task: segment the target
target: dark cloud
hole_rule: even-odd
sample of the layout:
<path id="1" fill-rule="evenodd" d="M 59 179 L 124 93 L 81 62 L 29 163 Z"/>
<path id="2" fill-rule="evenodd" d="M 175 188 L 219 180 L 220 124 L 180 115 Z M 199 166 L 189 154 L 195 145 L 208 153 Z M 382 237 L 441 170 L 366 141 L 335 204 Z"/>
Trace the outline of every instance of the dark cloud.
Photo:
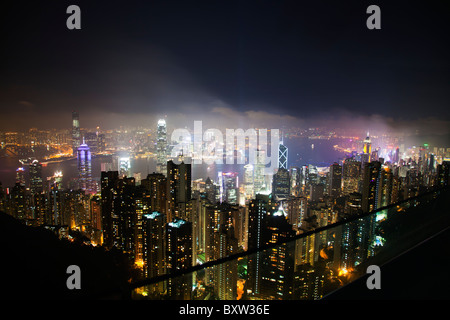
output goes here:
<path id="1" fill-rule="evenodd" d="M 448 128 L 450 93 L 449 51 L 445 42 L 449 29 L 446 12 L 437 0 L 426 4 L 412 1 L 379 2 L 382 12 L 382 30 L 370 31 L 365 27 L 367 3 L 363 1 L 306 3 L 287 1 L 229 1 L 225 2 L 203 1 L 102 2 L 78 1 L 82 12 L 82 30 L 70 31 L 65 28 L 65 9 L 71 3 L 63 1 L 50 5 L 34 2 L 8 3 L 1 24 L 6 50 L 2 50 L 2 76 L 0 80 L 0 127 L 10 130 L 37 127 L 70 127 L 70 111 L 79 110 L 82 127 L 109 127 L 127 123 L 144 125 L 165 114 L 170 115 L 173 124 L 190 119 L 206 119 L 211 125 L 258 126 L 272 127 L 278 124 L 309 125 L 313 123 L 348 126 L 369 127 L 376 123 L 389 129 L 445 133 Z"/>

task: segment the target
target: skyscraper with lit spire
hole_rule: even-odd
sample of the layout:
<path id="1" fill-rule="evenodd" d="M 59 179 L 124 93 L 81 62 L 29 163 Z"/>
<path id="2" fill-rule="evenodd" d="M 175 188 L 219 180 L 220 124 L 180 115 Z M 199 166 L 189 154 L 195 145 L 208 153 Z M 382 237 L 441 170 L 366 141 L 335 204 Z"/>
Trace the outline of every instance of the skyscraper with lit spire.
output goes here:
<path id="1" fill-rule="evenodd" d="M 363 167 L 364 163 L 367 163 L 371 161 L 371 140 L 369 134 L 369 132 L 367 132 L 367 136 L 364 141 L 363 149 L 363 153 L 361 155 L 361 161 Z"/>
<path id="2" fill-rule="evenodd" d="M 367 136 L 365 140 L 364 139 L 364 143 L 363 152 L 370 155 L 371 153 L 371 140 L 369 134 L 369 132 L 367 132 Z"/>

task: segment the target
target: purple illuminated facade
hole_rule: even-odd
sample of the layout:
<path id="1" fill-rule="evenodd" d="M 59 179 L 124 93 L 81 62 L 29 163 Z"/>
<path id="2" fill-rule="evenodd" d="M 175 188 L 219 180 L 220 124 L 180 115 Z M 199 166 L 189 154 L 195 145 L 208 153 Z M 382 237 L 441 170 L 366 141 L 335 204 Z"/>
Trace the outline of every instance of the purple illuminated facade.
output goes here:
<path id="1" fill-rule="evenodd" d="M 85 191 L 90 192 L 92 191 L 92 173 L 91 154 L 89 146 L 85 142 L 83 138 L 83 143 L 78 147 L 77 152 L 77 164 L 79 176 L 79 188 Z"/>

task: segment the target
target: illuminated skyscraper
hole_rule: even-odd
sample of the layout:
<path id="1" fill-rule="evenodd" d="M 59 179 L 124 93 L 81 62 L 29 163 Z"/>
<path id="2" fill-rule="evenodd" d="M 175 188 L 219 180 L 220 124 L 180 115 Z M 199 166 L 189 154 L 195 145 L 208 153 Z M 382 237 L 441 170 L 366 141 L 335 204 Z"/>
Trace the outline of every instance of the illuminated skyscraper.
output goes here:
<path id="1" fill-rule="evenodd" d="M 93 196 L 90 200 L 90 223 L 92 228 L 91 235 L 91 242 L 96 243 L 94 244 L 102 245 L 102 238 L 101 233 L 102 227 L 101 204 L 101 200 L 100 196 L 96 195 L 97 196 Z"/>
<path id="2" fill-rule="evenodd" d="M 288 149 L 283 143 L 283 141 L 280 141 L 278 151 L 278 168 L 288 169 Z"/>
<path id="3" fill-rule="evenodd" d="M 215 294 L 222 300 L 235 300 L 237 292 L 236 290 L 237 284 L 237 260 L 231 260 L 233 261 L 226 262 L 219 265 L 214 268 L 215 273 L 214 276 L 214 284 Z M 216 255 L 217 259 L 223 258 L 231 255 L 237 253 L 238 242 L 234 234 L 234 228 L 226 224 L 222 224 L 214 234 Z"/>
<path id="4" fill-rule="evenodd" d="M 79 116 L 78 112 L 74 112 L 76 111 L 72 112 L 72 138 L 73 154 L 75 155 L 77 152 L 78 148 L 81 144 L 81 137 L 79 120 Z"/>
<path id="5" fill-rule="evenodd" d="M 292 167 L 289 169 L 290 179 L 290 195 L 294 196 L 298 196 L 300 189 L 301 182 L 300 175 L 300 168 L 296 167 Z"/>
<path id="6" fill-rule="evenodd" d="M 377 208 L 377 189 L 379 181 L 379 177 L 381 168 L 381 163 L 376 161 L 372 161 L 374 162 L 365 163 L 363 172 L 362 203 L 362 208 L 363 212 L 369 212 Z"/>
<path id="7" fill-rule="evenodd" d="M 39 224 L 43 223 L 46 208 L 45 207 L 43 191 L 42 166 L 38 160 L 34 160 L 29 167 L 30 188 L 31 194 L 31 202 L 32 204 L 31 208 L 32 212 L 32 216 L 36 219 Z"/>
<path id="8" fill-rule="evenodd" d="M 25 177 L 25 169 L 23 167 L 19 167 L 16 171 L 16 184 L 19 184 L 21 186 L 25 186 L 26 182 Z"/>
<path id="9" fill-rule="evenodd" d="M 342 178 L 343 182 L 343 188 L 342 190 L 344 195 L 347 195 L 353 192 L 358 192 L 359 188 L 358 187 L 358 183 L 360 179 L 361 166 L 361 162 L 355 160 L 351 158 L 349 158 L 344 161 L 343 166 Z"/>
<path id="10" fill-rule="evenodd" d="M 186 211 L 186 206 L 191 197 L 191 164 L 186 164 L 183 162 L 179 164 L 176 164 L 171 160 L 167 162 L 167 188 L 168 186 L 167 197 L 168 201 L 167 214 L 168 222 L 172 221 L 176 217 L 181 218 L 185 217 Z"/>
<path id="11" fill-rule="evenodd" d="M 92 171 L 91 154 L 89 146 L 84 142 L 78 147 L 77 152 L 77 164 L 79 179 L 79 188 L 84 191 L 91 192 L 92 190 Z"/>
<path id="12" fill-rule="evenodd" d="M 146 179 L 141 180 L 141 184 L 145 189 L 150 197 L 150 208 L 152 212 L 157 212 L 161 213 L 165 215 L 166 211 L 167 201 L 167 179 L 163 174 L 159 173 L 151 173 L 153 174 L 148 174 Z"/>
<path id="13" fill-rule="evenodd" d="M 285 200 L 289 197 L 290 193 L 290 177 L 289 172 L 286 168 L 281 168 L 274 174 L 273 178 L 272 191 L 273 196 L 276 201 Z"/>
<path id="14" fill-rule="evenodd" d="M 361 262 L 363 257 L 365 257 L 365 247 L 364 243 L 366 238 L 365 230 L 366 226 L 365 219 L 360 219 L 344 224 L 342 227 L 341 254 L 341 268 L 352 269 Z M 360 193 L 351 193 L 346 204 L 345 212 L 347 216 L 353 216 L 362 213 L 362 206 L 361 208 L 362 201 Z"/>
<path id="15" fill-rule="evenodd" d="M 192 266 L 192 246 L 193 242 L 192 235 L 192 224 L 186 220 L 180 219 L 175 219 L 166 225 L 166 249 L 167 273 L 172 273 Z M 183 277 L 171 278 L 168 281 L 167 293 L 170 298 L 181 299 L 191 299 L 192 283 L 192 274 L 188 274 Z"/>
<path id="16" fill-rule="evenodd" d="M 158 212 L 143 215 L 143 223 L 142 227 L 143 231 L 143 248 L 144 276 L 147 278 L 159 276 L 166 273 L 166 234 L 165 221 L 166 219 L 163 213 Z M 158 289 L 163 290 L 162 286 Z"/>
<path id="17" fill-rule="evenodd" d="M 392 170 L 388 167 L 385 167 L 381 169 L 379 176 L 379 181 L 377 185 L 377 208 L 380 208 L 391 204 L 392 191 L 393 187 L 393 174 Z"/>
<path id="18" fill-rule="evenodd" d="M 371 152 L 372 154 L 371 147 L 371 140 L 368 131 L 366 139 L 364 140 L 363 153 L 361 156 L 361 160 L 362 164 L 369 162 L 372 160 L 371 157 Z"/>
<path id="19" fill-rule="evenodd" d="M 307 175 L 306 180 L 307 184 L 319 184 L 321 183 L 319 173 L 317 166 L 310 164 L 307 169 Z"/>
<path id="20" fill-rule="evenodd" d="M 309 183 L 309 166 L 305 165 L 303 165 L 300 170 L 300 184 L 303 185 L 307 185 L 305 184 Z"/>
<path id="21" fill-rule="evenodd" d="M 47 190 L 49 190 L 53 188 L 57 189 L 61 191 L 64 189 L 63 182 L 63 173 L 60 171 L 56 171 L 53 176 L 47 177 L 47 185 L 46 183 Z"/>
<path id="22" fill-rule="evenodd" d="M 164 119 L 160 119 L 158 122 L 157 127 L 157 158 L 156 169 L 157 173 L 160 173 L 166 175 L 167 173 L 167 132 L 166 123 Z"/>
<path id="23" fill-rule="evenodd" d="M 211 180 L 209 177 L 206 179 L 205 186 L 205 192 L 208 199 L 211 203 L 216 203 L 216 197 L 218 194 L 217 190 L 219 189 Z"/>
<path id="24" fill-rule="evenodd" d="M 218 174 L 220 190 L 220 202 L 227 202 L 231 204 L 236 204 L 238 200 L 239 188 L 238 172 L 219 172 Z"/>
<path id="25" fill-rule="evenodd" d="M 342 166 L 337 163 L 335 163 L 330 166 L 329 177 L 328 191 L 329 195 L 333 198 L 337 198 L 340 194 L 341 192 L 342 172 Z"/>
<path id="26" fill-rule="evenodd" d="M 43 190 L 42 168 L 42 164 L 40 164 L 38 160 L 34 160 L 30 165 L 29 169 L 30 171 L 30 189 L 32 194 L 38 194 L 42 192 Z"/>
<path id="27" fill-rule="evenodd" d="M 118 167 L 119 177 L 123 178 L 124 177 L 129 177 L 130 175 L 130 171 L 131 167 L 130 158 L 128 157 L 120 157 L 118 163 Z"/>
<path id="28" fill-rule="evenodd" d="M 118 216 L 114 203 L 117 196 L 117 192 L 115 191 L 117 187 L 119 179 L 118 171 L 110 171 L 106 172 L 101 172 L 101 207 L 102 221 L 103 243 L 107 248 L 111 248 L 114 244 L 114 236 L 117 231 L 115 227 L 115 221 Z"/>
<path id="29" fill-rule="evenodd" d="M 292 224 L 294 230 L 299 230 L 303 219 L 306 215 L 307 211 L 307 204 L 308 202 L 306 197 L 301 196 L 299 197 L 291 197 L 287 202 L 287 206 L 288 220 L 290 224 Z"/>
<path id="30" fill-rule="evenodd" d="M 256 163 L 254 167 L 254 193 L 257 194 L 265 192 L 266 188 L 265 179 L 265 168 L 266 154 L 265 150 L 257 150 L 256 153 Z"/>
<path id="31" fill-rule="evenodd" d="M 269 297 L 272 299 L 285 299 L 289 297 L 292 291 L 292 277 L 285 276 L 294 272 L 294 260 L 292 247 L 289 247 L 286 243 L 277 246 L 269 250 L 262 251 L 263 257 L 261 271 L 261 292 L 264 297 Z M 264 229 L 266 244 L 273 244 L 283 240 L 287 240 L 295 235 L 291 225 L 288 221 L 285 213 L 281 205 L 280 205 L 277 211 L 270 214 L 266 219 L 266 228 Z"/>
<path id="32" fill-rule="evenodd" d="M 28 212 L 28 207 L 27 194 L 26 190 L 25 185 L 21 184 L 22 183 L 17 182 L 11 190 L 9 195 L 11 203 L 10 208 L 10 214 L 15 218 L 20 220 L 28 218 L 27 214 Z"/>
<path id="33" fill-rule="evenodd" d="M 61 197 L 62 199 L 62 191 L 58 189 L 58 184 L 54 183 L 49 185 L 48 196 L 48 205 L 49 209 L 45 221 L 47 224 L 51 224 L 55 225 L 62 224 L 63 216 L 63 211 Z"/>
<path id="34" fill-rule="evenodd" d="M 114 245 L 124 253 L 128 257 L 129 261 L 134 263 L 137 260 L 142 259 L 140 248 L 142 241 L 137 241 L 137 240 L 141 234 L 137 224 L 142 221 L 142 216 L 143 212 L 142 207 L 142 196 L 135 186 L 135 182 L 134 178 L 123 178 L 118 180 L 114 191 L 113 210 L 113 229 Z"/>
<path id="35" fill-rule="evenodd" d="M 369 154 L 371 153 L 371 140 L 369 134 L 369 133 L 368 131 L 366 139 L 364 141 L 364 145 L 363 152 Z"/>
<path id="36" fill-rule="evenodd" d="M 245 200 L 248 201 L 254 198 L 254 167 L 252 164 L 248 164 L 244 166 L 244 184 Z"/>
<path id="37" fill-rule="evenodd" d="M 248 223 L 248 250 L 252 250 L 257 249 L 266 244 L 265 231 L 267 224 L 267 217 L 274 209 L 272 201 L 268 195 L 257 194 L 255 199 L 252 199 L 249 204 Z M 254 254 L 250 255 L 248 261 L 248 288 L 254 296 L 261 293 L 261 269 L 263 256 L 262 252 L 259 251 Z"/>
<path id="38" fill-rule="evenodd" d="M 201 226 L 204 229 L 203 234 L 203 241 L 202 245 L 204 249 L 205 262 L 216 260 L 215 253 L 214 233 L 218 230 L 220 217 L 220 210 L 215 206 L 209 203 L 202 203 L 202 211 L 201 213 L 204 217 L 204 221 Z M 211 281 L 213 278 L 208 271 L 207 275 L 207 282 Z"/>

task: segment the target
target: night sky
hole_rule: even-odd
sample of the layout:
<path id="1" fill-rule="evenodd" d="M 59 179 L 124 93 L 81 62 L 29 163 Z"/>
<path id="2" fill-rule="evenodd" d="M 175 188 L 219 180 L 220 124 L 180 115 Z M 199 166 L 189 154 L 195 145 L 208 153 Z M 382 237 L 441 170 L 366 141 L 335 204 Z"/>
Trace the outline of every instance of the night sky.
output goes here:
<path id="1" fill-rule="evenodd" d="M 166 114 L 174 125 L 182 125 L 182 121 L 205 120 L 231 123 L 239 127 L 267 122 L 305 125 L 322 120 L 366 125 L 375 121 L 391 126 L 420 128 L 435 133 L 448 133 L 450 117 L 449 11 L 444 1 L 208 1 L 92 1 L 10 1 L 2 6 L 0 22 L 2 39 L 0 89 L 0 130 L 17 130 L 31 127 L 46 128 L 60 128 L 71 127 L 71 110 L 79 110 L 82 127 L 129 125 L 154 125 L 153 120 Z M 76 3 L 81 9 L 81 30 L 67 30 L 66 25 L 66 7 Z M 371 3 L 381 7 L 381 30 L 370 30 L 366 28 L 367 8 Z"/>

